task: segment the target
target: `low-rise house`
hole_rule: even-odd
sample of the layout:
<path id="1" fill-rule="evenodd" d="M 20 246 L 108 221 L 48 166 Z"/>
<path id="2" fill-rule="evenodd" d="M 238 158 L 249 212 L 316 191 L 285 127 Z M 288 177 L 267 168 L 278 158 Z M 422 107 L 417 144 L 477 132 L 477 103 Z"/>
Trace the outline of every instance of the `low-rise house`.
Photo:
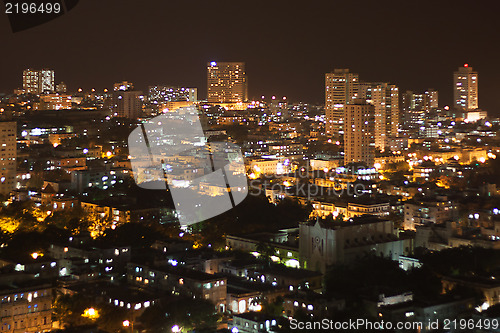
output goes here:
<path id="1" fill-rule="evenodd" d="M 231 328 L 232 332 L 249 333 L 262 333 L 266 332 L 270 333 L 277 332 L 277 319 L 259 312 L 247 312 L 245 313 L 239 314 L 233 316 L 233 328 Z"/>
<path id="2" fill-rule="evenodd" d="M 320 290 L 322 287 L 323 273 L 303 269 L 287 267 L 283 265 L 271 265 L 269 266 L 264 266 L 248 270 L 248 278 L 254 281 L 259 281 L 263 283 L 269 283 L 274 286 L 285 288 L 291 291 L 302 289 Z"/>
<path id="3" fill-rule="evenodd" d="M 324 318 L 337 311 L 342 311 L 345 307 L 345 300 L 328 299 L 325 295 L 316 293 L 309 290 L 301 290 L 296 292 L 288 294 L 284 298 L 284 307 L 285 315 L 289 317 L 293 317 L 298 310 L 304 311 L 307 315 L 317 318 Z"/>
<path id="4" fill-rule="evenodd" d="M 154 266 L 132 263 L 127 264 L 127 280 L 132 284 L 153 290 L 169 291 L 174 294 L 185 295 L 194 298 L 199 298 L 211 301 L 216 307 L 217 311 L 222 312 L 226 312 L 227 286 L 227 278 L 219 274 L 209 274 L 199 271 L 168 265 Z"/>

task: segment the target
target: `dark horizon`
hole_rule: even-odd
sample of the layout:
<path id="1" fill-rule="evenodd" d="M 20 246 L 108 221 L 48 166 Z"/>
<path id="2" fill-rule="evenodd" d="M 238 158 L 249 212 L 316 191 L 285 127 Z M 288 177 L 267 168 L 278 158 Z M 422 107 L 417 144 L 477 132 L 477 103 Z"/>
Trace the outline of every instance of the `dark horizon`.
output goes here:
<path id="1" fill-rule="evenodd" d="M 206 63 L 210 61 L 245 61 L 249 83 L 249 96 L 257 98 L 263 95 L 287 96 L 288 100 L 324 104 L 324 74 L 336 68 L 347 68 L 360 75 L 360 80 L 396 83 L 401 91 L 410 90 L 422 92 L 429 88 L 439 90 L 440 106 L 452 103 L 452 73 L 466 62 L 479 72 L 479 107 L 496 116 L 500 105 L 495 95 L 496 77 L 500 76 L 500 66 L 495 58 L 500 47 L 494 42 L 499 25 L 494 16 L 496 11 L 481 4 L 462 1 L 433 3 L 428 1 L 418 2 L 416 6 L 389 1 L 348 3 L 315 1 L 307 3 L 278 1 L 271 3 L 260 1 L 250 3 L 223 1 L 209 3 L 200 1 L 167 3 L 157 0 L 145 3 L 113 0 L 105 1 L 83 0 L 71 11 L 59 18 L 37 27 L 12 34 L 5 14 L 0 15 L 0 42 L 3 46 L 1 92 L 8 93 L 22 85 L 22 71 L 26 68 L 50 68 L 55 70 L 57 83 L 64 81 L 70 90 L 110 88 L 116 81 L 129 80 L 139 89 L 145 89 L 148 85 L 163 84 L 197 87 L 200 98 L 206 97 Z"/>

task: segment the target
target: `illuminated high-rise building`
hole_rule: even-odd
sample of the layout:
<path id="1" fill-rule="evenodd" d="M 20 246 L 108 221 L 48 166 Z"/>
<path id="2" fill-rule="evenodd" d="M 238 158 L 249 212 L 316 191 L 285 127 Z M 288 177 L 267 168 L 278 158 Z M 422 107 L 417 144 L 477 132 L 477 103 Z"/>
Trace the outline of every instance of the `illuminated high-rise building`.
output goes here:
<path id="1" fill-rule="evenodd" d="M 384 151 L 388 144 L 390 139 L 397 137 L 400 123 L 399 94 L 398 87 L 387 83 L 377 83 L 373 91 L 372 102 L 375 109 L 375 119 L 374 117 L 375 127 L 374 131 L 375 139 L 375 147 Z"/>
<path id="2" fill-rule="evenodd" d="M 424 93 L 418 94 L 408 90 L 402 94 L 402 98 L 401 109 L 404 116 L 404 127 L 408 129 L 413 129 L 421 127 L 424 123 L 427 116 L 432 110 L 438 108 L 438 91 L 431 89 L 427 89 Z"/>
<path id="3" fill-rule="evenodd" d="M 130 91 L 134 89 L 134 86 L 132 82 L 124 81 L 122 81 L 114 84 L 113 89 L 115 91 Z"/>
<path id="4" fill-rule="evenodd" d="M 345 107 L 344 151 L 345 151 L 344 161 L 345 165 L 355 162 L 361 162 L 370 167 L 374 165 L 375 140 L 374 135 L 375 131 L 374 120 L 375 109 L 374 105 L 368 103 L 362 99 L 352 99 Z"/>
<path id="5" fill-rule="evenodd" d="M 62 82 L 56 85 L 56 92 L 59 93 L 66 93 L 67 91 L 67 85 L 63 82 Z"/>
<path id="6" fill-rule="evenodd" d="M 207 84 L 208 94 L 207 98 L 209 103 L 238 103 L 245 102 L 248 97 L 247 77 L 246 75 L 244 62 L 217 62 L 213 61 L 207 64 Z"/>
<path id="7" fill-rule="evenodd" d="M 54 81 L 54 71 L 49 69 L 35 70 L 29 69 L 23 70 L 23 88 L 25 93 L 34 94 L 50 93 L 54 92 L 55 88 Z"/>
<path id="8" fill-rule="evenodd" d="M 0 152 L 0 194 L 7 195 L 15 188 L 16 182 L 16 155 L 17 157 L 16 147 L 17 143 L 16 138 L 17 129 L 16 128 L 16 122 L 0 122 L 0 145 L 1 143 Z"/>
<path id="9" fill-rule="evenodd" d="M 325 130 L 327 135 L 340 136 L 343 132 L 343 127 L 345 107 L 351 100 L 357 96 L 359 84 L 359 79 L 358 74 L 350 73 L 348 69 L 336 69 L 331 73 L 326 73 L 325 78 L 325 106 L 326 126 Z"/>
<path id="10" fill-rule="evenodd" d="M 428 89 L 424 94 L 424 101 L 425 109 L 428 111 L 438 108 L 438 91 L 437 91 L 433 89 Z"/>
<path id="11" fill-rule="evenodd" d="M 375 147 L 381 150 L 385 150 L 388 145 L 391 138 L 397 137 L 400 125 L 400 120 L 401 114 L 399 104 L 399 90 L 397 86 L 386 83 L 370 83 L 364 82 L 360 84 L 358 94 L 359 98 L 374 106 L 374 125 Z"/>
<path id="12" fill-rule="evenodd" d="M 459 110 L 465 111 L 474 110 L 479 108 L 478 97 L 478 74 L 475 70 L 467 64 L 465 63 L 463 67 L 459 67 L 457 71 L 455 71 L 453 76 L 454 86 L 454 107 Z"/>
<path id="13" fill-rule="evenodd" d="M 137 119 L 141 115 L 142 109 L 142 102 L 143 98 L 142 91 L 133 90 L 133 83 L 126 81 L 114 84 L 113 99 L 114 111 L 117 117 L 122 117 L 132 119 Z"/>

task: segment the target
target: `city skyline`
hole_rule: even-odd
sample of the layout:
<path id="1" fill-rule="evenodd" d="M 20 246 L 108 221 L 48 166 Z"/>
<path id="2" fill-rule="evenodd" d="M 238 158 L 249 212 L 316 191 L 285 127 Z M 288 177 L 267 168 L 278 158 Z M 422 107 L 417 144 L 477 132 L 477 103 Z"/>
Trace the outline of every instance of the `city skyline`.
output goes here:
<path id="1" fill-rule="evenodd" d="M 316 1 L 215 1 L 59 0 L 40 2 L 4 0 L 6 15 L 0 15 L 0 44 L 2 48 L 0 91 L 0 307 L 2 332 L 105 333 L 280 333 L 328 331 L 441 332 L 450 331 L 495 332 L 500 329 L 500 174 L 500 105 L 496 80 L 500 73 L 494 32 L 499 31 L 495 11 L 481 4 L 464 2 Z"/>
<path id="2" fill-rule="evenodd" d="M 155 3 L 139 8 L 153 18 L 147 22 L 130 17 L 129 9 L 133 2 L 110 2 L 99 4 L 99 11 L 93 2 L 81 3 L 69 13 L 53 21 L 26 31 L 14 34 L 10 30 L 5 15 L 0 17 L 0 38 L 9 53 L 4 56 L 5 70 L 0 91 L 9 93 L 15 88 L 3 82 L 18 82 L 16 86 L 21 86 L 17 73 L 27 68 L 53 68 L 58 74 L 57 82 L 64 81 L 73 91 L 77 87 L 102 89 L 119 80 L 130 80 L 143 90 L 149 85 L 158 84 L 199 87 L 199 96 L 206 96 L 204 70 L 207 61 L 241 61 L 246 63 L 250 85 L 249 96 L 255 98 L 265 95 L 287 96 L 290 100 L 321 104 L 324 99 L 323 76 L 335 68 L 349 68 L 369 82 L 377 81 L 394 83 L 403 91 L 410 90 L 417 91 L 433 88 L 440 92 L 442 105 L 453 105 L 452 71 L 467 62 L 481 73 L 481 108 L 496 114 L 498 106 L 495 96 L 495 80 L 500 71 L 493 52 L 474 52 L 473 48 L 465 47 L 459 41 L 472 41 L 476 48 L 492 47 L 489 42 L 496 23 L 486 19 L 480 21 L 490 26 L 479 34 L 474 27 L 456 32 L 452 24 L 465 7 L 470 15 L 480 9 L 474 4 L 463 7 L 458 3 L 454 6 L 434 5 L 431 10 L 426 10 L 426 2 L 410 9 L 410 5 L 394 6 L 386 2 L 375 5 L 366 2 L 357 9 L 349 4 L 316 3 L 299 6 L 295 3 L 275 3 L 262 6 L 245 6 L 223 2 L 211 5 L 200 3 L 186 11 L 185 5 Z M 265 24 L 250 31 L 238 25 L 231 14 L 238 10 L 253 16 L 260 17 Z M 383 34 L 391 33 L 397 38 L 391 47 L 379 46 L 375 38 L 363 37 L 362 31 L 376 25 Z M 188 24 L 181 35 L 171 35 L 172 41 L 166 43 L 155 37 L 181 23 L 190 22 L 190 17 L 208 29 L 197 29 L 198 25 Z M 46 47 L 45 38 L 55 33 L 71 44 L 71 52 L 59 47 Z M 95 37 L 112 26 L 119 26 L 120 32 L 111 43 L 102 43 Z M 358 21 L 356 29 L 334 32 L 328 29 L 333 19 L 338 26 L 348 25 L 351 19 Z M 293 28 L 281 39 L 278 33 L 269 34 L 269 30 L 284 24 Z M 93 24 L 81 34 L 74 29 L 89 17 L 93 17 Z M 168 23 L 154 17 L 166 12 L 171 13 Z M 226 25 L 210 17 L 227 18 L 232 28 L 228 29 Z M 130 26 L 121 26 L 118 17 L 131 20 Z M 181 49 L 167 45 L 180 45 L 186 40 L 194 41 Z M 215 35 L 227 42 L 214 44 L 210 42 Z M 129 42 L 135 39 L 144 39 L 139 48 Z M 29 52 L 19 50 L 27 43 L 32 45 Z M 307 14 L 296 23 L 294 17 L 303 12 Z M 345 16 L 331 14 L 339 11 L 353 14 Z M 467 20 L 480 24 L 474 14 Z M 253 47 L 252 41 L 258 41 L 262 47 Z M 417 24 L 419 18 L 430 24 Z M 112 11 L 117 18 L 108 17 Z M 374 9 L 380 18 L 371 14 Z M 65 61 L 70 54 L 73 61 Z M 176 13 L 189 13 L 186 17 Z M 370 57 L 362 56 L 368 51 Z"/>

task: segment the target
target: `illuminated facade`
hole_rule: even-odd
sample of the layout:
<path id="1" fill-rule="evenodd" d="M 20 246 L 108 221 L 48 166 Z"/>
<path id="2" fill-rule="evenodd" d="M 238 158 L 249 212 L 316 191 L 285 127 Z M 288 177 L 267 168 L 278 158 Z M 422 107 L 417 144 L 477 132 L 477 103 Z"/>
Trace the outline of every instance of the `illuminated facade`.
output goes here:
<path id="1" fill-rule="evenodd" d="M 197 88 L 174 87 L 170 86 L 158 85 L 153 86 L 149 86 L 149 92 L 148 97 L 149 101 L 158 104 L 169 102 L 178 102 L 182 101 L 195 102 L 197 101 Z"/>
<path id="2" fill-rule="evenodd" d="M 142 101 L 143 97 L 141 91 L 132 90 L 134 89 L 133 83 L 126 81 L 114 84 L 113 101 L 114 108 L 116 116 L 131 119 L 135 119 L 139 117 L 142 111 Z"/>
<path id="3" fill-rule="evenodd" d="M 400 120 L 399 97 L 399 89 L 394 85 L 385 83 L 381 83 L 376 85 L 373 91 L 372 102 L 375 109 L 375 126 L 374 130 L 375 140 L 375 147 L 382 150 L 389 145 L 389 139 L 397 136 L 399 128 Z"/>
<path id="4" fill-rule="evenodd" d="M 54 71 L 49 69 L 35 70 L 29 69 L 23 70 L 23 88 L 25 93 L 32 94 L 41 94 L 46 92 L 53 93 L 55 88 L 54 81 Z"/>
<path id="5" fill-rule="evenodd" d="M 420 127 L 424 122 L 426 115 L 432 110 L 438 108 L 438 91 L 432 89 L 428 89 L 428 90 L 421 94 L 417 94 L 412 91 L 407 91 L 402 94 L 402 103 L 401 108 L 404 119 L 403 118 L 405 128 L 415 129 Z"/>
<path id="6" fill-rule="evenodd" d="M 300 223 L 299 249 L 301 268 L 325 272 L 328 266 L 334 264 L 352 262 L 371 253 L 396 260 L 399 259 L 399 255 L 405 254 L 405 249 L 409 247 L 409 240 L 399 238 L 393 222 L 373 216 L 356 217 L 349 221 L 337 223 L 327 223 L 321 220 L 314 222 Z"/>
<path id="7" fill-rule="evenodd" d="M 478 73 L 471 68 L 468 64 L 464 64 L 464 66 L 455 71 L 453 76 L 454 86 L 454 105 L 456 109 L 465 111 L 469 110 L 473 110 L 479 108 L 478 99 Z"/>
<path id="8" fill-rule="evenodd" d="M 72 100 L 70 95 L 62 94 L 48 94 L 40 97 L 40 103 L 34 107 L 35 109 L 46 110 L 54 110 L 67 109 L 71 109 L 72 105 Z"/>
<path id="9" fill-rule="evenodd" d="M 382 150 L 389 146 L 390 139 L 398 136 L 400 121 L 399 91 L 397 86 L 386 83 L 369 83 L 363 82 L 360 86 L 358 95 L 360 99 L 364 100 L 368 103 L 374 105 L 375 111 L 375 126 L 374 130 L 375 142 L 375 147 Z"/>
<path id="10" fill-rule="evenodd" d="M 67 92 L 67 85 L 63 82 L 62 82 L 56 85 L 56 91 L 57 93 L 61 93 L 62 94 Z"/>
<path id="11" fill-rule="evenodd" d="M 213 61 L 207 64 L 207 77 L 208 99 L 208 103 L 241 103 L 246 101 L 248 93 L 247 80 L 244 62 L 215 62 Z"/>
<path id="12" fill-rule="evenodd" d="M 325 104 L 326 126 L 326 134 L 329 135 L 338 136 L 343 133 L 343 129 L 345 105 L 352 99 L 357 96 L 359 85 L 359 79 L 358 74 L 350 73 L 348 69 L 335 69 L 333 73 L 326 73 L 325 78 Z"/>
<path id="13" fill-rule="evenodd" d="M 16 122 L 0 122 L 0 141 L 1 145 L 0 152 L 0 194 L 7 195 L 15 188 L 16 170 L 16 130 Z"/>
<path id="14" fill-rule="evenodd" d="M 12 288 L 4 289 L 0 295 L 2 299 L 0 306 L 1 315 L 0 323 L 2 332 L 49 332 L 52 328 L 52 311 L 53 291 L 50 285 L 42 285 L 38 287 L 24 288 L 16 289 Z"/>
<path id="15" fill-rule="evenodd" d="M 373 166 L 374 162 L 374 145 L 375 141 L 374 136 L 375 127 L 374 120 L 375 107 L 359 99 L 358 99 L 353 102 L 346 105 L 345 112 L 346 116 L 345 125 L 344 143 L 345 157 L 345 164 L 356 162 L 362 162 L 367 164 L 367 166 Z"/>

